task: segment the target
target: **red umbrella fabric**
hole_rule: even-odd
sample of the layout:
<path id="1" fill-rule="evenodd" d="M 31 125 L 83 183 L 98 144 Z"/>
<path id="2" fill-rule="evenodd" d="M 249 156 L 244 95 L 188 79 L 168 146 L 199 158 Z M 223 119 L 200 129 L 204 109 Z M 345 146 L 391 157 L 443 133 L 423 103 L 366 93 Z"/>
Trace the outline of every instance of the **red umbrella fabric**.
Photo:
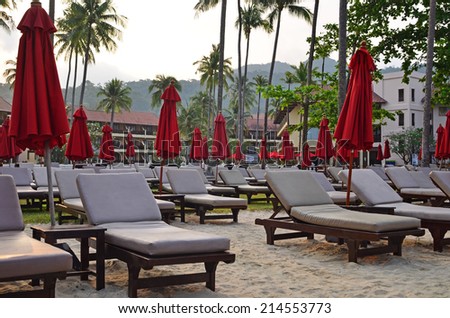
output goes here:
<path id="1" fill-rule="evenodd" d="M 391 156 L 390 146 L 389 141 L 390 140 L 386 139 L 384 145 L 384 159 L 389 159 Z"/>
<path id="2" fill-rule="evenodd" d="M 310 157 L 310 153 L 309 144 L 307 143 L 305 143 L 303 147 L 302 156 L 302 162 L 301 164 L 303 169 L 310 167 L 312 163 Z"/>
<path id="3" fill-rule="evenodd" d="M 206 136 L 205 136 L 202 141 L 202 158 L 203 160 L 207 160 L 209 156 L 208 144 L 208 140 Z"/>
<path id="4" fill-rule="evenodd" d="M 115 158 L 114 153 L 114 148 L 112 136 L 112 128 L 107 124 L 105 124 L 102 128 L 102 133 L 103 133 L 100 147 L 99 158 L 108 162 L 112 162 Z"/>
<path id="5" fill-rule="evenodd" d="M 294 157 L 293 146 L 291 145 L 289 133 L 286 129 L 283 133 L 282 138 L 282 152 L 283 158 L 285 161 L 289 161 L 294 159 Z"/>
<path id="6" fill-rule="evenodd" d="M 446 117 L 445 132 L 443 138 L 443 143 L 441 153 L 444 157 L 445 158 L 449 158 L 450 156 L 450 109 L 448 112 L 447 110 Z"/>
<path id="7" fill-rule="evenodd" d="M 31 7 L 26 11 L 19 24 L 18 28 L 22 33 L 19 43 L 17 58 L 15 84 L 11 113 L 11 123 L 9 134 L 20 148 L 45 149 L 45 163 L 47 168 L 48 192 L 48 204 L 52 226 L 55 225 L 55 216 L 51 164 L 51 149 L 56 146 L 60 147 L 66 143 L 66 134 L 70 131 L 63 98 L 50 35 L 56 31 L 52 21 L 39 2 L 32 2 Z"/>
<path id="8" fill-rule="evenodd" d="M 50 148 L 64 145 L 66 141 L 66 134 L 70 131 L 53 51 L 53 46 L 50 39 L 50 34 L 55 33 L 56 29 L 47 13 L 40 5 L 32 4 L 32 6 L 27 10 L 17 28 L 23 33 L 20 39 L 17 58 L 16 75 L 11 114 L 11 123 L 9 135 L 15 139 L 17 145 L 23 149 L 27 148 L 34 149 L 44 149 L 46 141 Z"/>
<path id="9" fill-rule="evenodd" d="M 445 130 L 441 124 L 439 124 L 439 126 L 436 132 L 437 134 L 436 144 L 435 149 L 435 153 L 434 155 L 436 159 L 443 159 L 445 158 L 445 154 L 443 152 L 443 140 L 445 132 Z"/>
<path id="10" fill-rule="evenodd" d="M 69 137 L 65 154 L 68 159 L 74 161 L 80 161 L 85 160 L 88 158 L 92 158 L 94 154 L 90 137 L 87 126 L 87 116 L 82 106 L 80 106 L 78 110 L 73 114 L 74 119 Z"/>
<path id="11" fill-rule="evenodd" d="M 334 151 L 331 133 L 329 129 L 329 121 L 324 115 L 319 126 L 319 131 L 317 144 L 315 154 L 317 157 L 325 161 L 326 161 L 334 156 Z"/>
<path id="12" fill-rule="evenodd" d="M 2 125 L 1 127 L 0 125 L 0 159 L 7 160 L 13 159 L 21 153 L 22 151 L 15 143 L 13 139 L 8 135 L 10 123 L 10 118 L 11 117 L 7 116 L 4 121 Z"/>
<path id="13" fill-rule="evenodd" d="M 130 131 L 129 133 L 128 131 L 127 136 L 127 141 L 126 150 L 125 154 L 128 159 L 134 159 L 135 155 L 135 149 L 133 140 L 133 136 Z"/>
<path id="14" fill-rule="evenodd" d="M 420 147 L 419 150 L 418 156 L 418 160 L 421 161 L 422 159 L 422 147 Z"/>
<path id="15" fill-rule="evenodd" d="M 239 141 L 237 141 L 237 142 L 234 154 L 233 153 L 233 158 L 238 162 L 244 159 L 244 155 L 241 150 L 241 146 Z"/>
<path id="16" fill-rule="evenodd" d="M 177 120 L 176 103 L 182 100 L 181 99 L 174 85 L 174 81 L 172 81 L 170 85 L 166 88 L 161 97 L 163 101 L 163 105 L 161 109 L 156 138 L 155 148 L 157 151 L 157 155 L 163 159 L 163 160 L 175 157 L 179 155 L 181 149 L 181 145 Z"/>
<path id="17" fill-rule="evenodd" d="M 211 154 L 213 158 L 224 160 L 230 157 L 231 153 L 228 141 L 226 130 L 225 120 L 221 112 L 215 117 L 215 125 L 213 137 L 213 141 Z"/>
<path id="18" fill-rule="evenodd" d="M 335 157 L 343 161 L 347 164 L 349 163 L 350 158 L 351 150 L 348 149 L 337 144 L 335 148 Z M 358 152 L 354 152 L 353 154 L 353 158 L 357 158 L 359 157 L 359 153 Z"/>
<path id="19" fill-rule="evenodd" d="M 267 150 L 267 146 L 265 138 L 262 138 L 260 146 L 259 157 L 261 161 L 264 161 L 268 159 L 269 157 L 268 151 Z"/>
<path id="20" fill-rule="evenodd" d="M 280 158 L 280 154 L 276 151 L 272 151 L 274 152 L 270 152 L 268 155 L 268 158 L 273 159 L 278 159 Z"/>
<path id="21" fill-rule="evenodd" d="M 381 161 L 385 158 L 384 157 L 381 144 L 379 144 L 377 148 L 377 158 L 376 156 L 377 161 Z"/>
<path id="22" fill-rule="evenodd" d="M 193 132 L 191 144 L 190 153 L 190 159 L 193 160 L 202 160 L 202 137 L 200 129 L 196 127 Z"/>
<path id="23" fill-rule="evenodd" d="M 346 204 L 350 205 L 350 197 L 351 181 L 353 161 L 353 152 L 356 150 L 371 150 L 374 140 L 372 122 L 372 100 L 373 96 L 372 83 L 372 73 L 376 68 L 373 59 L 366 48 L 366 43 L 362 42 L 361 46 L 352 57 L 349 66 L 351 72 L 345 100 L 335 130 L 334 136 L 342 147 L 351 150 L 349 164 L 349 169 Z"/>

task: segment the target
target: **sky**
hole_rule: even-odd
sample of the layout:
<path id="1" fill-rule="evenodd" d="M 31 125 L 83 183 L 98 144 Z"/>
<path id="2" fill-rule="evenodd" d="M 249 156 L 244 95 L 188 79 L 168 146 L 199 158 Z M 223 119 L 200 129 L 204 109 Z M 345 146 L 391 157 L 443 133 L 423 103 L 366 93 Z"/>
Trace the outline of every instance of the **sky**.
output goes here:
<path id="1" fill-rule="evenodd" d="M 220 16 L 220 5 L 214 9 L 196 16 L 194 7 L 198 0 L 113 0 L 117 13 L 127 17 L 128 21 L 123 31 L 122 40 L 117 41 L 118 47 L 114 53 L 103 51 L 96 54 L 96 65 L 89 65 L 87 78 L 95 84 L 102 84 L 116 77 L 124 81 L 135 81 L 143 79 L 154 79 L 158 74 L 173 76 L 179 80 L 200 79 L 193 63 L 210 54 L 212 44 L 219 44 Z M 294 65 L 306 60 L 309 46 L 305 39 L 310 36 L 311 28 L 305 21 L 289 15 L 287 11 L 283 11 L 280 35 L 276 60 Z M 251 35 L 249 64 L 271 63 L 275 33 L 268 34 L 260 30 L 254 30 Z M 237 29 L 234 24 L 237 18 L 236 1 L 228 1 L 225 48 L 225 58 L 231 58 L 233 68 L 237 68 Z M 0 29 L 0 75 L 5 70 L 5 61 L 16 58 L 20 32 L 15 28 L 10 34 Z M 318 35 L 323 31 L 323 25 L 327 23 L 338 23 L 339 1 L 326 0 L 320 2 L 318 21 Z M 24 13 L 30 6 L 30 0 L 16 0 L 19 8 L 11 13 L 17 26 Z M 66 80 L 68 67 L 67 63 L 62 58 L 57 60 L 58 69 L 61 83 Z M 61 18 L 64 5 L 61 1 L 56 0 L 56 19 Z M 313 10 L 314 0 L 303 0 L 300 4 Z M 43 8 L 48 11 L 48 0 L 41 0 Z M 0 83 L 5 83 L 4 77 L 0 76 Z M 241 52 L 245 53 L 244 40 Z M 78 79 L 82 78 L 81 70 Z M 331 57 L 336 59 L 337 55 Z"/>

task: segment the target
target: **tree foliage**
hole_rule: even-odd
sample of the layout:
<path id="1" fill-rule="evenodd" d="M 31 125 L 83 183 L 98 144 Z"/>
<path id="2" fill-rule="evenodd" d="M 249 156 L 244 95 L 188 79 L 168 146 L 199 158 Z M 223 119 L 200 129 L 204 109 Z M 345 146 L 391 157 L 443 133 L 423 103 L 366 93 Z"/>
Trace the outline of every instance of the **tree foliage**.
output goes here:
<path id="1" fill-rule="evenodd" d="M 405 165 L 411 163 L 414 154 L 418 154 L 421 146 L 422 136 L 422 128 L 407 128 L 400 132 L 392 133 L 388 136 L 390 143 L 391 151 L 398 155 L 403 161 Z"/>

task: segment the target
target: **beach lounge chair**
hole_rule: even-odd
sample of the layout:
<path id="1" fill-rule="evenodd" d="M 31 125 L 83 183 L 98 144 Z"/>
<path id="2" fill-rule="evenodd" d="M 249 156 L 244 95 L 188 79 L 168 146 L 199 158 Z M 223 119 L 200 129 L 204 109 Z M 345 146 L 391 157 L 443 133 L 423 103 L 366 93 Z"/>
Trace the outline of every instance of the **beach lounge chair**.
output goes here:
<path id="1" fill-rule="evenodd" d="M 65 170 L 60 170 L 55 172 L 56 180 L 60 190 L 61 202 L 55 206 L 58 214 L 58 221 L 60 225 L 66 220 L 77 218 L 80 224 L 84 223 L 87 220 L 86 215 L 76 183 L 76 179 L 79 174 L 93 174 L 96 172 L 92 169 L 70 169 Z M 155 199 L 159 208 L 164 216 L 172 214 L 175 210 L 175 203 L 165 200 Z M 62 213 L 69 214 L 69 216 L 64 215 Z M 170 220 L 164 219 L 168 221 Z"/>
<path id="2" fill-rule="evenodd" d="M 447 196 L 429 180 L 427 178 L 421 171 L 409 171 L 404 167 L 386 167 L 386 173 L 394 185 L 400 195 L 406 202 L 419 201 L 429 201 L 434 206 L 441 206 L 444 202 Z"/>
<path id="3" fill-rule="evenodd" d="M 424 235 L 424 230 L 420 229 L 420 221 L 415 218 L 349 210 L 335 204 L 310 171 L 268 171 L 266 175 L 267 182 L 290 218 L 282 218 L 256 219 L 255 223 L 264 226 L 268 244 L 274 244 L 274 240 L 286 239 L 298 237 L 305 237 L 312 239 L 316 233 L 344 240 L 348 248 L 348 261 L 357 263 L 357 258 L 370 255 L 389 253 L 400 256 L 402 252 L 402 244 L 405 236 L 410 235 L 420 236 Z M 382 246 L 360 247 L 368 241 L 382 241 L 387 240 L 387 244 Z M 293 232 L 274 234 L 278 228 L 294 231 Z"/>
<path id="4" fill-rule="evenodd" d="M 32 172 L 32 174 L 34 178 L 34 186 L 35 186 L 37 190 L 41 190 L 47 192 L 48 192 L 48 187 L 47 168 L 43 166 L 41 167 L 42 166 L 38 167 L 33 167 Z M 55 171 L 60 170 L 62 170 L 58 167 L 52 167 L 52 176 L 53 194 L 56 199 L 59 199 L 60 195 L 59 194 L 59 189 L 56 182 L 55 175 Z"/>
<path id="5" fill-rule="evenodd" d="M 190 165 L 188 166 L 183 166 L 179 168 L 182 169 L 192 169 L 198 171 L 200 175 L 209 194 L 217 195 L 230 196 L 234 196 L 234 197 L 238 196 L 238 195 L 233 187 L 230 187 L 222 185 L 215 185 L 210 183 L 207 178 L 202 168 L 198 166 L 194 166 Z"/>
<path id="6" fill-rule="evenodd" d="M 127 263 L 128 271 L 128 297 L 137 297 L 137 289 L 194 283 L 205 282 L 208 289 L 215 290 L 215 272 L 219 262 L 232 263 L 235 259 L 235 254 L 229 252 L 230 242 L 228 238 L 200 232 L 182 229 L 169 225 L 161 220 L 161 214 L 151 191 L 141 173 L 132 174 L 106 174 L 102 175 L 80 174 L 77 178 L 77 183 L 83 204 L 90 224 L 101 226 L 107 229 L 105 233 L 105 250 L 107 258 L 116 258 Z M 142 269 L 149 270 L 156 266 L 181 264 L 204 263 L 205 272 L 196 273 L 168 275 L 163 277 L 138 277 Z"/>
<path id="7" fill-rule="evenodd" d="M 333 201 L 335 204 L 342 205 L 346 204 L 347 192 L 345 191 L 337 191 L 332 185 L 324 174 L 320 172 L 311 172 L 316 179 Z M 350 203 L 353 204 L 357 204 L 359 200 L 358 199 L 355 193 L 351 192 L 350 193 Z"/>
<path id="8" fill-rule="evenodd" d="M 394 215 L 414 217 L 421 220 L 421 227 L 429 230 L 433 238 L 433 250 L 442 252 L 444 244 L 448 244 L 449 240 L 444 238 L 447 231 L 450 230 L 450 214 L 448 208 L 437 207 L 415 204 L 404 202 L 401 196 L 381 179 L 376 173 L 368 169 L 355 169 L 352 173 L 352 181 L 351 188 L 357 195 L 364 205 L 372 207 L 389 207 L 394 209 Z M 340 177 L 347 181 L 348 175 L 348 171 L 339 172 Z"/>
<path id="9" fill-rule="evenodd" d="M 55 288 L 57 279 L 64 279 L 67 273 L 72 267 L 72 256 L 63 250 L 32 238 L 24 232 L 24 225 L 19 200 L 17 195 L 14 181 L 11 176 L 0 176 L 0 282 L 12 282 L 35 279 L 44 281 L 42 288 L 35 287 L 29 290 L 22 290 L 3 293 L 0 297 L 55 297 Z"/>
<path id="10" fill-rule="evenodd" d="M 200 219 L 200 224 L 204 224 L 206 219 L 228 219 L 232 218 L 234 222 L 238 222 L 238 216 L 239 210 L 247 208 L 247 203 L 245 199 L 233 197 L 227 197 L 209 194 L 200 175 L 197 171 L 190 169 L 174 169 L 167 171 L 167 176 L 174 193 L 186 195 L 184 197 L 185 206 L 188 207 L 194 208 Z M 216 209 L 231 209 L 231 214 L 220 213 L 207 215 L 206 212 Z"/>
<path id="11" fill-rule="evenodd" d="M 387 175 L 384 168 L 380 166 L 368 166 L 367 168 L 372 170 L 378 175 L 387 183 L 391 186 L 395 187 L 392 182 Z"/>
<path id="12" fill-rule="evenodd" d="M 232 187 L 235 189 L 236 193 L 246 195 L 248 203 L 257 199 L 252 199 L 252 195 L 263 194 L 267 197 L 257 200 L 263 200 L 270 201 L 269 197 L 273 194 L 270 188 L 264 185 L 252 185 L 248 183 L 248 182 L 237 169 L 233 169 L 231 170 L 223 170 L 219 171 L 219 175 L 222 180 L 226 186 Z"/>
<path id="13" fill-rule="evenodd" d="M 450 199 L 450 171 L 444 171 L 432 170 L 429 174 L 430 179 L 447 197 L 447 199 Z"/>
<path id="14" fill-rule="evenodd" d="M 330 177 L 332 185 L 338 190 L 343 189 L 345 186 L 342 181 L 343 180 L 339 179 L 338 173 L 342 170 L 343 170 L 343 167 L 328 166 L 326 170 L 326 175 Z"/>
<path id="15" fill-rule="evenodd" d="M 256 184 L 259 185 L 263 185 L 267 186 L 267 183 L 265 177 L 266 169 L 258 168 L 250 168 L 252 169 L 248 169 L 249 174 L 254 178 Z"/>

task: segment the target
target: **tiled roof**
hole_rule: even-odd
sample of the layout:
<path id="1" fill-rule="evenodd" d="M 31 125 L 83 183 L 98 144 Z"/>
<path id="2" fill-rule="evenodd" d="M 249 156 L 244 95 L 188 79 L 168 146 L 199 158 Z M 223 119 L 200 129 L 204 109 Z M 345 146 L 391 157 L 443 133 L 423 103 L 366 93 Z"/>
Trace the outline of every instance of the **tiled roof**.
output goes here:
<path id="1" fill-rule="evenodd" d="M 252 117 L 246 119 L 246 122 L 248 130 L 256 130 L 257 122 L 257 114 L 253 114 Z M 274 119 L 268 118 L 268 130 L 278 131 L 278 125 L 275 124 L 273 120 Z M 263 129 L 264 123 L 264 117 L 265 119 L 264 113 L 260 113 L 259 120 L 259 125 L 260 129 Z"/>
<path id="2" fill-rule="evenodd" d="M 7 102 L 4 98 L 0 97 L 0 111 L 5 112 L 9 112 L 10 114 L 11 110 L 11 104 Z"/>
<path id="3" fill-rule="evenodd" d="M 158 117 L 156 114 L 149 112 L 134 112 L 123 111 L 123 112 L 114 114 L 114 123 L 128 124 L 141 125 L 158 126 Z M 85 109 L 86 114 L 88 119 L 88 121 L 92 121 L 104 123 L 110 123 L 111 114 L 100 111 L 96 111 Z"/>

